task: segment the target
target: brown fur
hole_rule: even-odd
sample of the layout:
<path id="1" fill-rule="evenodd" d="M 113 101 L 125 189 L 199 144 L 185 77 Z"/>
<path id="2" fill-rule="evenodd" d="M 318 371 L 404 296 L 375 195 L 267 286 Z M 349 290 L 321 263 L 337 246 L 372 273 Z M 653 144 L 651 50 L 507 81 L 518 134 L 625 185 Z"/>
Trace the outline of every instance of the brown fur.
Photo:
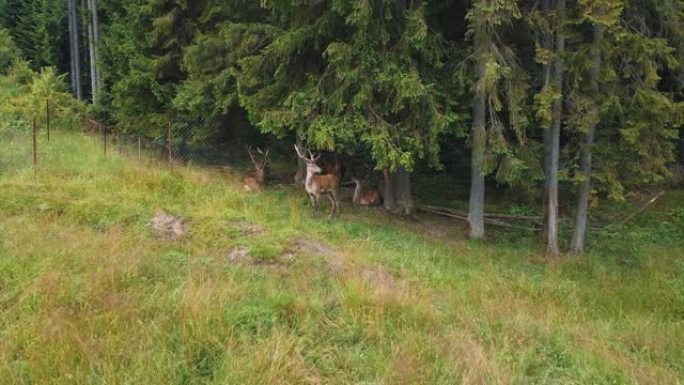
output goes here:
<path id="1" fill-rule="evenodd" d="M 353 201 L 355 205 L 368 206 L 373 206 L 381 204 L 381 200 L 380 193 L 375 189 L 364 189 L 358 179 L 352 177 L 352 181 L 356 184 Z"/>
<path id="2" fill-rule="evenodd" d="M 244 177 L 242 181 L 243 187 L 247 191 L 255 191 L 259 190 L 263 188 L 265 171 L 267 160 L 268 154 L 268 150 L 264 153 L 257 147 L 257 152 L 263 156 L 263 160 L 261 162 L 257 162 L 254 157 L 252 153 L 251 148 L 248 148 L 248 152 L 251 160 L 255 168 L 256 169 Z"/>
<path id="3" fill-rule="evenodd" d="M 303 159 L 307 162 L 307 175 L 305 181 L 305 189 L 309 196 L 312 206 L 315 207 L 319 201 L 322 195 L 327 195 L 331 202 L 331 214 L 339 214 L 339 198 L 338 193 L 339 179 L 336 174 L 315 175 L 323 170 L 315 163 L 318 158 L 308 151 L 309 157 L 304 156 L 295 144 L 295 149 L 299 157 Z"/>

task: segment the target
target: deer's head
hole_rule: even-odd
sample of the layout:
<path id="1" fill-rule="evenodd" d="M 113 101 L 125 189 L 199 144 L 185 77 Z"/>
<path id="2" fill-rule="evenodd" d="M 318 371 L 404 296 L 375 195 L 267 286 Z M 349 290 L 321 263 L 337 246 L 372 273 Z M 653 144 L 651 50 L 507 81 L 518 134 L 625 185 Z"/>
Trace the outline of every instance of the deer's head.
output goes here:
<path id="1" fill-rule="evenodd" d="M 294 146 L 298 156 L 302 159 L 306 161 L 307 167 L 307 173 L 311 174 L 315 174 L 320 172 L 323 170 L 315 163 L 320 157 L 320 153 L 318 156 L 314 156 L 314 155 L 311 151 L 307 149 L 308 157 L 298 148 L 296 144 Z"/>
<path id="2" fill-rule="evenodd" d="M 260 162 L 257 162 L 250 146 L 248 149 L 248 153 L 253 164 L 255 168 L 254 176 L 261 182 L 262 182 L 264 178 L 264 171 L 267 163 L 269 150 L 267 149 L 264 153 L 258 146 L 256 149 L 257 152 L 262 158 Z"/>

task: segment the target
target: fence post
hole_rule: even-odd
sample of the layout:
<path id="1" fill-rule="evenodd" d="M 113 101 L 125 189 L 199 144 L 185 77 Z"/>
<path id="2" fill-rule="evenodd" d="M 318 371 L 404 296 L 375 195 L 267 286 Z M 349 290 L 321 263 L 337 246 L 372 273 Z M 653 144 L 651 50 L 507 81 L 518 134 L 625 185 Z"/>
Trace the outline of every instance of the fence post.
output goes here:
<path id="1" fill-rule="evenodd" d="M 33 159 L 34 173 L 38 172 L 37 171 L 38 161 L 37 136 L 37 127 L 36 118 L 34 115 L 32 125 L 32 131 L 33 153 Z"/>
<path id="2" fill-rule="evenodd" d="M 50 109 L 49 98 L 46 98 L 46 124 L 47 140 L 49 143 L 50 139 Z"/>
<path id="3" fill-rule="evenodd" d="M 172 168 L 173 156 L 173 143 L 172 130 L 172 126 L 171 121 L 169 121 L 167 130 L 168 132 L 168 157 L 169 167 Z"/>
<path id="4" fill-rule="evenodd" d="M 106 127 L 104 127 L 104 129 L 102 124 L 98 122 L 98 125 L 103 135 L 103 145 L 104 155 L 105 159 L 107 155 L 107 134 Z"/>

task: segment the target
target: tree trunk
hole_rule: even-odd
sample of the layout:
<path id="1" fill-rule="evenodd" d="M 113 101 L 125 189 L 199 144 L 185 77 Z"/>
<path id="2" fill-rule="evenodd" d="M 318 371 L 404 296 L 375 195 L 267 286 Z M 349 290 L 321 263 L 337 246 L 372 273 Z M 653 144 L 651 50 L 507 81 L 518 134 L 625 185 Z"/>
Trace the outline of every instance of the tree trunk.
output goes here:
<path id="1" fill-rule="evenodd" d="M 94 43 L 95 70 L 95 83 L 97 91 L 99 97 L 99 92 L 101 88 L 101 75 L 100 70 L 98 65 L 99 61 L 99 46 L 100 42 L 99 25 L 98 13 L 97 0 L 91 0 L 92 8 L 93 29 Z"/>
<path id="2" fill-rule="evenodd" d="M 80 70 L 80 49 L 78 27 L 77 5 L 75 0 L 68 0 L 68 6 L 69 38 L 70 42 L 71 76 L 72 89 L 77 99 L 82 101 L 81 73 Z"/>
<path id="3" fill-rule="evenodd" d="M 306 173 L 306 162 L 298 156 L 297 159 L 297 168 L 296 173 L 294 176 L 294 183 L 298 185 L 303 185 L 305 181 Z M 298 135 L 296 138 L 296 146 L 301 149 L 303 149 L 303 141 Z"/>
<path id="4" fill-rule="evenodd" d="M 575 224 L 571 244 L 571 253 L 578 255 L 583 253 L 585 245 L 585 237 L 586 233 L 589 201 L 591 190 L 592 156 L 592 148 L 594 144 L 594 138 L 597 121 L 593 121 L 590 125 L 586 135 L 580 158 L 580 171 L 584 178 L 580 186 L 577 204 Z M 603 28 L 599 25 L 594 25 L 593 55 L 593 66 L 591 76 L 591 86 L 594 100 L 593 105 L 594 113 L 598 114 L 597 110 L 598 106 L 596 100 L 598 97 L 598 85 L 600 73 L 601 61 L 601 45 L 603 37 Z"/>
<path id="5" fill-rule="evenodd" d="M 384 168 L 383 173 L 383 180 L 381 184 L 381 190 L 383 193 L 383 205 L 386 211 L 390 211 L 394 210 L 396 206 L 395 201 L 395 197 L 392 180 L 389 170 L 386 168 Z"/>
<path id="6" fill-rule="evenodd" d="M 563 71 L 563 58 L 565 43 L 562 29 L 565 15 L 565 0 L 557 0 L 556 7 L 558 14 L 558 23 L 556 26 L 556 39 L 555 56 L 553 70 L 553 77 L 554 89 L 561 95 L 555 99 L 552 107 L 553 119 L 552 126 L 550 127 L 549 154 L 547 178 L 548 196 L 548 209 L 544 211 L 548 212 L 547 233 L 547 252 L 550 257 L 555 258 L 559 255 L 558 234 L 558 178 L 561 122 L 562 117 Z"/>
<path id="7" fill-rule="evenodd" d="M 478 82 L 475 87 L 474 103 L 473 108 L 473 120 L 470 140 L 471 144 L 471 183 L 470 190 L 468 224 L 469 222 L 468 236 L 472 239 L 483 239 L 485 234 L 484 223 L 484 205 L 485 191 L 484 174 L 482 168 L 484 161 L 486 141 L 486 91 L 482 82 L 485 75 L 485 66 L 480 52 L 483 46 L 481 33 L 478 29 L 475 36 L 476 52 L 479 56 L 475 65 L 475 77 Z"/>
<path id="8" fill-rule="evenodd" d="M 87 8 L 89 16 L 87 20 L 88 37 L 89 55 L 90 72 L 91 92 L 91 99 L 93 104 L 97 104 L 97 78 L 96 69 L 95 46 L 95 41 L 93 25 L 93 19 L 92 14 L 93 12 L 91 0 L 86 0 Z"/>
<path id="9" fill-rule="evenodd" d="M 410 177 L 411 173 L 404 168 L 400 166 L 394 174 L 394 182 L 395 202 L 400 209 L 402 215 L 410 215 L 414 213 L 415 209 L 412 199 Z"/>
<path id="10" fill-rule="evenodd" d="M 550 181 L 549 174 L 551 167 L 550 163 L 551 159 L 551 151 L 552 133 L 550 127 L 545 127 L 543 132 L 544 154 L 544 180 L 542 201 L 543 199 L 543 223 L 542 238 L 548 241 L 548 221 L 549 183 Z M 550 61 L 545 65 L 544 72 L 544 79 L 542 91 L 547 90 L 551 83 L 552 71 L 552 62 Z M 550 30 L 546 30 L 542 37 L 542 47 L 547 50 L 552 50 L 552 35 Z M 543 0 L 541 5 L 543 17 L 547 20 L 551 20 L 549 14 L 552 0 Z"/>
<path id="11" fill-rule="evenodd" d="M 72 12 L 74 0 L 67 0 L 68 12 L 68 26 L 70 50 L 70 76 L 72 91 L 75 96 L 76 94 L 76 82 L 75 57 L 76 51 L 74 41 L 75 32 L 74 28 L 73 17 L 73 12 Z"/>

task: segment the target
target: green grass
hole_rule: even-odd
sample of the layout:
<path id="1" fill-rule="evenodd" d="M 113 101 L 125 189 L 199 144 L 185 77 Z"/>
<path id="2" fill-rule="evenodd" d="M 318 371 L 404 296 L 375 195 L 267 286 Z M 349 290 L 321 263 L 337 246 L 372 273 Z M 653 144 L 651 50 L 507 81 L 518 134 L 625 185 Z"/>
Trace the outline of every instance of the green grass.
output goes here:
<path id="1" fill-rule="evenodd" d="M 402 384 L 682 384 L 684 376 L 684 292 L 682 240 L 684 192 L 671 192 L 649 212 L 622 231 L 604 232 L 593 238 L 591 254 L 550 267 L 543 262 L 542 247 L 528 234 L 496 234 L 485 243 L 464 241 L 457 224 L 405 222 L 371 210 L 357 210 L 343 203 L 341 218 L 328 219 L 324 210 L 311 213 L 302 190 L 284 188 L 249 194 L 240 191 L 238 174 L 182 167 L 172 169 L 114 154 L 103 160 L 99 142 L 78 133 L 57 132 L 49 144 L 41 141 L 41 164 L 35 176 L 28 159 L 5 147 L 0 154 L 0 247 L 0 383 L 15 384 Z M 157 239 L 146 225 L 159 209 L 191 220 L 189 234 L 178 240 Z M 252 263 L 231 263 L 225 257 L 238 246 L 250 248 Z M 261 228 L 249 234 L 241 230 L 247 222 Z"/>

